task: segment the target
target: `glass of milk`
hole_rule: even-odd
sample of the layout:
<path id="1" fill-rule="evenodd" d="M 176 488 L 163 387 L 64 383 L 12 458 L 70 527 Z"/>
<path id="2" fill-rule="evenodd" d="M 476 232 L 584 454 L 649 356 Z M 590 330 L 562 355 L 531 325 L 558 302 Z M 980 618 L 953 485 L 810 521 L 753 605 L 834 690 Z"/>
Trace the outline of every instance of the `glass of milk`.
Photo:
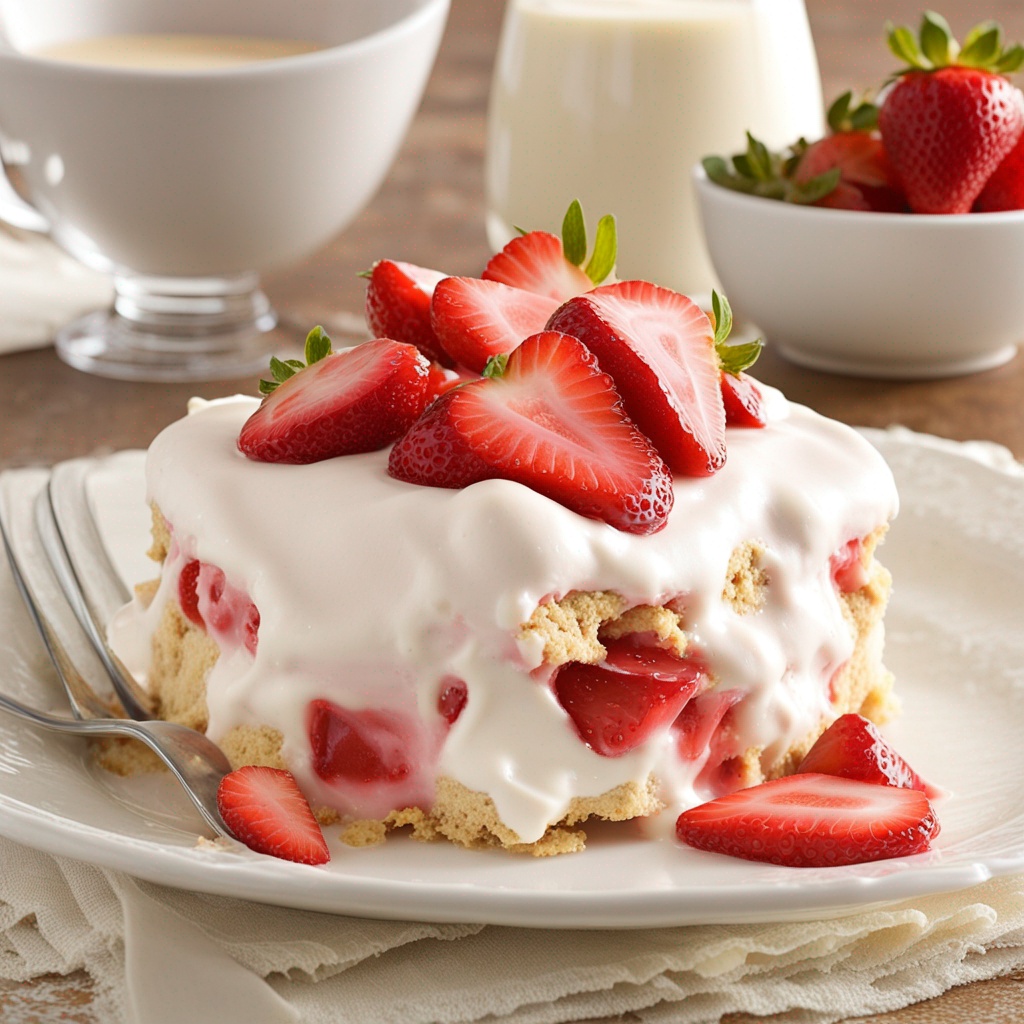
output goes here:
<path id="1" fill-rule="evenodd" d="M 707 295 L 716 282 L 703 243 L 690 177 L 691 167 L 705 155 L 744 150 L 747 130 L 773 148 L 823 134 L 824 121 L 818 68 L 803 0 L 508 0 L 492 88 L 488 127 L 486 183 L 488 241 L 496 251 L 521 228 L 556 230 L 571 199 L 580 198 L 589 221 L 612 212 L 619 224 L 619 277 L 645 278 L 692 295 Z"/>
<path id="2" fill-rule="evenodd" d="M 259 284 L 263 272 L 299 261 L 326 243 L 352 220 L 381 184 L 420 100 L 443 31 L 449 0 L 244 0 L 144 0 L 0 0 L 0 153 L 8 180 L 25 204 L 17 215 L 26 224 L 32 214 L 57 243 L 82 260 L 113 275 L 115 306 L 71 325 L 55 338 L 59 355 L 75 367 L 109 376 L 141 380 L 192 380 L 240 377 L 266 368 L 275 316 Z"/>

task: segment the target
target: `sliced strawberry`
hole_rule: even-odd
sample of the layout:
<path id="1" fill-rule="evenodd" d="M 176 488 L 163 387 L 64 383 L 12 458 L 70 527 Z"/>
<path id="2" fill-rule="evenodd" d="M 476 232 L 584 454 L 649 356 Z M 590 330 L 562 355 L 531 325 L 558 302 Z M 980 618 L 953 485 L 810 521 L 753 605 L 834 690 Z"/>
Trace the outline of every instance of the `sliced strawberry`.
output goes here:
<path id="1" fill-rule="evenodd" d="M 319 777 L 329 782 L 343 781 L 352 784 L 383 782 L 388 783 L 401 782 L 413 771 L 408 755 L 411 726 L 406 717 L 397 712 L 370 708 L 355 710 L 348 709 L 323 699 L 310 701 L 307 711 L 307 727 L 311 748 L 313 769 Z"/>
<path id="2" fill-rule="evenodd" d="M 664 526 L 673 502 L 672 478 L 645 436 L 627 419 L 610 378 L 599 370 L 594 356 L 578 340 L 553 332 L 544 332 L 528 339 L 509 358 L 503 376 L 485 378 L 445 393 L 392 449 L 388 473 L 400 480 L 429 486 L 458 488 L 492 478 L 510 479 L 531 488 L 578 513 L 633 533 L 652 533 Z"/>
<path id="3" fill-rule="evenodd" d="M 559 303 L 592 289 L 594 284 L 583 270 L 565 258 L 561 239 L 545 231 L 533 231 L 511 240 L 501 251 L 491 258 L 483 272 L 482 278 L 549 297 Z"/>
<path id="4" fill-rule="evenodd" d="M 237 448 L 257 461 L 300 464 L 382 448 L 403 434 L 425 409 L 428 396 L 429 363 L 414 346 L 380 338 L 339 353 L 327 355 L 295 373 L 274 389 L 242 427 Z"/>
<path id="5" fill-rule="evenodd" d="M 721 372 L 721 388 L 725 411 L 726 422 L 727 426 L 754 428 L 763 428 L 768 422 L 763 406 L 762 395 L 754 379 L 742 372 L 738 374 Z"/>
<path id="6" fill-rule="evenodd" d="M 580 738 L 597 753 L 609 757 L 620 756 L 648 741 L 655 732 L 669 726 L 687 703 L 706 682 L 707 677 L 699 663 L 677 657 L 657 647 L 644 646 L 625 639 L 608 642 L 606 659 L 599 665 L 569 663 L 559 670 L 554 682 L 554 691 L 559 703 L 569 716 Z"/>
<path id="7" fill-rule="evenodd" d="M 435 286 L 448 275 L 408 263 L 381 259 L 369 272 L 365 306 L 366 321 L 372 335 L 378 338 L 390 338 L 416 347 L 429 359 L 435 360 L 446 366 L 451 365 L 451 361 L 438 342 L 431 323 L 430 306 Z"/>
<path id="8" fill-rule="evenodd" d="M 653 442 L 663 459 L 677 473 L 702 476 L 712 474 L 725 463 L 725 416 L 714 330 L 707 315 L 688 298 L 644 281 L 629 281 L 603 286 L 566 302 L 548 320 L 548 328 L 576 336 L 594 353 L 602 369 L 614 379 L 628 414 Z"/>
<path id="9" fill-rule="evenodd" d="M 797 773 L 816 773 L 854 779 L 868 783 L 928 791 L 927 785 L 920 777 L 882 736 L 877 727 L 863 716 L 856 714 L 846 714 L 839 717 L 819 738 L 797 768 Z"/>
<path id="10" fill-rule="evenodd" d="M 330 854 L 320 827 L 294 778 L 289 772 L 264 766 L 248 765 L 228 774 L 220 782 L 217 796 L 218 808 L 226 826 L 236 839 L 255 851 L 295 862 L 317 865 L 330 861 Z"/>
<path id="11" fill-rule="evenodd" d="M 713 743 L 720 726 L 728 711 L 745 697 L 745 691 L 737 689 L 711 691 L 699 694 L 685 706 L 673 724 L 677 752 L 683 760 L 693 761 L 702 756 Z M 715 760 L 713 748 L 708 761 Z"/>
<path id="12" fill-rule="evenodd" d="M 453 677 L 446 677 L 438 698 L 438 711 L 449 724 L 454 724 L 466 705 L 468 697 L 467 685 L 460 679 Z"/>
<path id="13" fill-rule="evenodd" d="M 830 573 L 834 584 L 841 593 L 853 593 L 867 584 L 869 577 L 863 565 L 863 542 L 858 538 L 853 538 L 830 556 Z"/>
<path id="14" fill-rule="evenodd" d="M 460 277 L 444 279 L 435 290 L 432 306 L 432 321 L 441 345 L 455 362 L 477 373 L 482 372 L 491 357 L 512 352 L 525 338 L 541 331 L 558 304 L 557 300 L 493 281 Z"/>
<path id="15" fill-rule="evenodd" d="M 822 867 L 856 864 L 925 852 L 940 827 L 926 795 L 915 790 L 877 785 L 820 774 L 798 774 L 741 790 L 683 812 L 677 820 L 676 833 L 681 841 L 702 850 L 791 867 Z"/>
<path id="16" fill-rule="evenodd" d="M 182 612 L 187 619 L 196 625 L 204 627 L 205 623 L 199 611 L 197 587 L 202 563 L 194 559 L 186 563 L 182 568 L 179 574 L 178 585 L 178 599 Z"/>

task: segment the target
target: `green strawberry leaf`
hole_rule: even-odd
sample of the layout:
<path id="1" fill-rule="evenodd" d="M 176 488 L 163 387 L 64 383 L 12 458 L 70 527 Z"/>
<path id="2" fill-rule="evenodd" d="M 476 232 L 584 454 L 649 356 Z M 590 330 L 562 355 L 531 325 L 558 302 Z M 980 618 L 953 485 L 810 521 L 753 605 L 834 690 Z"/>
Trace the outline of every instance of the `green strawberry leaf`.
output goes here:
<path id="1" fill-rule="evenodd" d="M 575 266 L 580 266 L 586 258 L 587 250 L 586 228 L 582 208 L 578 199 L 574 199 L 566 212 L 562 225 L 562 241 L 563 253 L 566 259 Z"/>
<path id="2" fill-rule="evenodd" d="M 956 59 L 959 48 L 954 38 L 948 22 L 940 15 L 932 11 L 926 11 L 923 16 L 920 32 L 920 48 L 933 67 L 946 67 L 953 63 Z"/>
<path id="3" fill-rule="evenodd" d="M 614 215 L 606 214 L 600 220 L 597 227 L 595 243 L 593 252 L 584 270 L 587 276 L 595 286 L 600 285 L 611 273 L 616 265 L 617 257 L 617 229 Z"/>
<path id="4" fill-rule="evenodd" d="M 730 305 L 726 297 L 713 290 L 712 295 L 712 310 L 715 322 L 714 344 L 717 349 L 725 342 L 731 332 L 733 324 L 733 316 Z"/>
<path id="5" fill-rule="evenodd" d="M 358 272 L 356 276 L 363 279 L 368 279 L 372 278 L 373 273 L 373 269 L 371 268 Z"/>
<path id="6" fill-rule="evenodd" d="M 756 139 L 748 131 L 747 135 L 748 143 L 747 160 L 756 178 L 767 180 L 773 177 L 775 172 L 771 155 L 764 143 Z"/>
<path id="7" fill-rule="evenodd" d="M 282 359 L 272 356 L 270 360 L 270 369 L 273 380 L 260 379 L 258 387 L 259 393 L 264 396 L 269 395 L 283 383 L 302 370 L 332 353 L 331 339 L 319 324 L 308 333 L 305 343 L 305 362 L 298 359 Z"/>
<path id="8" fill-rule="evenodd" d="M 482 377 L 493 379 L 498 379 L 504 376 L 509 358 L 509 354 L 504 353 L 492 356 L 488 359 L 482 372 Z"/>
<path id="9" fill-rule="evenodd" d="M 321 360 L 332 353 L 331 340 L 322 327 L 317 325 L 308 333 L 305 344 L 305 363 L 310 365 Z"/>
<path id="10" fill-rule="evenodd" d="M 958 63 L 964 66 L 979 68 L 987 68 L 998 62 L 1002 49 L 1002 31 L 1000 26 L 992 21 L 977 25 L 968 36 L 959 55 Z"/>
<path id="11" fill-rule="evenodd" d="M 296 371 L 294 367 L 285 362 L 283 362 L 275 357 L 271 357 L 270 362 L 270 367 L 274 380 L 278 383 L 282 383 L 294 375 Z"/>
<path id="12" fill-rule="evenodd" d="M 865 100 L 852 112 L 849 119 L 850 129 L 856 131 L 872 131 L 877 127 L 879 110 L 875 104 Z"/>
<path id="13" fill-rule="evenodd" d="M 894 27 L 891 22 L 886 24 L 886 31 L 890 50 L 897 58 L 913 68 L 923 70 L 931 69 L 931 64 L 922 52 L 917 39 L 911 29 L 904 26 Z"/>
<path id="14" fill-rule="evenodd" d="M 831 105 L 827 113 L 827 123 L 833 132 L 839 132 L 844 131 L 849 119 L 853 97 L 853 91 L 847 91 L 839 96 Z"/>
<path id="15" fill-rule="evenodd" d="M 1004 52 L 995 65 L 995 69 L 1002 74 L 1012 74 L 1017 71 L 1019 71 L 1024 64 L 1024 46 L 1016 44 Z"/>
<path id="16" fill-rule="evenodd" d="M 759 356 L 764 344 L 761 340 L 731 345 L 726 342 L 731 333 L 734 321 L 731 307 L 725 295 L 721 295 L 716 291 L 712 291 L 712 312 L 715 323 L 714 344 L 721 370 L 736 375 L 752 366 Z"/>
<path id="17" fill-rule="evenodd" d="M 757 360 L 763 348 L 763 341 L 758 339 L 751 342 L 730 345 L 726 344 L 716 347 L 721 369 L 731 374 L 736 375 L 750 368 Z"/>
<path id="18" fill-rule="evenodd" d="M 842 168 L 836 167 L 805 182 L 798 184 L 794 184 L 791 194 L 791 201 L 805 205 L 813 204 L 833 192 L 837 187 L 841 179 Z"/>

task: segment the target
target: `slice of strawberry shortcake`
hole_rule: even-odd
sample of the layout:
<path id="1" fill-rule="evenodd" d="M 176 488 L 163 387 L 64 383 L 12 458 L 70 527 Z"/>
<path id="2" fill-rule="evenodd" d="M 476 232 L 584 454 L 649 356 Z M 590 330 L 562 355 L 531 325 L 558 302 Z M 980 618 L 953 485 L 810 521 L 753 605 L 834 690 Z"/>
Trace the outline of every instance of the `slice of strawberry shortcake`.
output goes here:
<path id="1" fill-rule="evenodd" d="M 729 305 L 717 296 L 710 316 L 688 299 L 644 282 L 614 282 L 583 292 L 576 266 L 543 321 L 508 337 L 507 309 L 480 290 L 392 262 L 370 273 L 371 307 L 403 323 L 401 302 L 413 302 L 427 340 L 382 338 L 335 354 L 321 331 L 312 332 L 304 361 L 274 361 L 266 397 L 200 402 L 152 442 L 146 468 L 160 577 L 120 614 L 110 630 L 118 653 L 148 684 L 164 716 L 206 731 L 236 763 L 289 771 L 322 822 L 338 821 L 346 842 L 365 846 L 404 826 L 416 836 L 545 855 L 581 849 L 585 819 L 668 818 L 713 797 L 791 773 L 823 730 L 846 711 L 884 720 L 892 708 L 891 677 L 882 664 L 882 623 L 890 579 L 873 555 L 898 504 L 892 476 L 877 452 L 854 430 L 791 403 L 745 374 L 758 346 L 729 345 Z M 489 282 L 523 294 L 509 268 L 532 266 L 527 234 Z M 550 241 L 540 240 L 538 261 L 550 260 Z"/>

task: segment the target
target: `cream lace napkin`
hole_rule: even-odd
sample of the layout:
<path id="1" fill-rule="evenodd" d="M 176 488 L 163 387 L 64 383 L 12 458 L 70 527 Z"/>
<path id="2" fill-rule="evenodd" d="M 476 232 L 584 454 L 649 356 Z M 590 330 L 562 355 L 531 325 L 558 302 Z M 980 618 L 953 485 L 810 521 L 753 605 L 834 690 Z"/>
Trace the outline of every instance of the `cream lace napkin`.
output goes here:
<path id="1" fill-rule="evenodd" d="M 300 1021 L 306 1024 L 451 1024 L 484 1020 L 534 1024 L 587 1020 L 632 1012 L 644 1024 L 705 1024 L 737 1010 L 761 1016 L 799 1009 L 801 1024 L 821 1024 L 852 1016 L 895 1009 L 970 981 L 991 978 L 1024 966 L 1024 876 L 1007 876 L 959 893 L 922 898 L 840 919 L 804 923 L 690 927 L 633 931 L 549 931 L 494 927 L 383 922 L 294 911 L 160 887 L 62 858 L 53 858 L 0 839 L 0 976 L 14 981 L 84 968 L 96 980 L 98 1020 L 139 1024 L 273 1024 Z"/>
<path id="2" fill-rule="evenodd" d="M 88 269 L 64 253 L 42 236 L 0 225 L 0 353 L 43 346 L 51 342 L 57 329 L 90 311 L 110 304 L 113 295 L 111 283 L 107 277 Z"/>

